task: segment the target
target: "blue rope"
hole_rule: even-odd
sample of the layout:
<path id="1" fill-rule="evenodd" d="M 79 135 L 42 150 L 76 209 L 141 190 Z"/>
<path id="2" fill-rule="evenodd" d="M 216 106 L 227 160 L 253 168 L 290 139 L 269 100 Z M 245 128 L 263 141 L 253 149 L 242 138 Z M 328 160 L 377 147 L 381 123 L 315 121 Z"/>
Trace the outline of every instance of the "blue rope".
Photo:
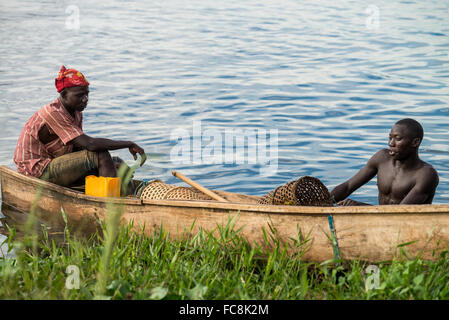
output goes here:
<path id="1" fill-rule="evenodd" d="M 334 257 L 336 260 L 340 260 L 340 254 L 337 240 L 334 227 L 333 216 L 330 214 L 328 214 L 328 220 L 331 233 L 333 249 Z"/>
<path id="2" fill-rule="evenodd" d="M 142 180 L 139 184 L 135 189 L 133 195 L 138 198 L 140 198 L 140 197 L 142 193 L 149 181 Z M 138 191 L 138 195 L 137 193 Z"/>

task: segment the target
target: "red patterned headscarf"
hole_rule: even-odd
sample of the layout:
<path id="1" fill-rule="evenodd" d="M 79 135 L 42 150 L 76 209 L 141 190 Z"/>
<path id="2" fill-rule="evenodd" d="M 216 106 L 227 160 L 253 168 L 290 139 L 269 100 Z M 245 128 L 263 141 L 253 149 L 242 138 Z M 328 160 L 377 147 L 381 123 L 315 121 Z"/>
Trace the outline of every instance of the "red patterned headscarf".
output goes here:
<path id="1" fill-rule="evenodd" d="M 86 79 L 82 73 L 74 69 L 66 69 L 65 66 L 62 66 L 59 72 L 58 76 L 55 80 L 55 85 L 57 89 L 58 92 L 62 91 L 65 88 L 67 88 L 75 86 L 89 86 L 89 82 Z"/>

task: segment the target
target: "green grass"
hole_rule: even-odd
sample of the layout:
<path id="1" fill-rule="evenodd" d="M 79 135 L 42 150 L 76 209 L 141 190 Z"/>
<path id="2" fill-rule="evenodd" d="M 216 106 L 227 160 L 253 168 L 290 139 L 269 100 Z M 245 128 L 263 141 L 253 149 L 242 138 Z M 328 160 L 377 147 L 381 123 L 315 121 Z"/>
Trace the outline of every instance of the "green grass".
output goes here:
<path id="1" fill-rule="evenodd" d="M 444 252 L 436 262 L 424 261 L 420 259 L 389 262 L 379 265 L 379 289 L 365 290 L 365 282 L 369 275 L 364 272 L 368 264 L 360 261 L 337 263 L 331 261 L 321 264 L 304 262 L 300 254 L 288 256 L 286 248 L 278 245 L 268 252 L 261 247 L 252 247 L 234 230 L 232 221 L 219 230 L 219 237 L 209 232 L 201 231 L 195 235 L 178 240 L 170 239 L 163 229 L 158 230 L 150 237 L 141 236 L 132 231 L 131 226 L 119 228 L 112 226 L 117 220 L 104 225 L 104 236 L 95 235 L 88 239 L 73 238 L 65 229 L 65 239 L 62 243 L 50 239 L 45 231 L 40 241 L 30 237 L 17 240 L 12 229 L 8 239 L 10 247 L 15 249 L 15 258 L 0 259 L 0 299 L 447 299 L 449 295 L 449 259 Z M 71 264 L 79 267 L 80 289 L 66 289 L 66 280 L 69 275 L 66 271 Z"/>

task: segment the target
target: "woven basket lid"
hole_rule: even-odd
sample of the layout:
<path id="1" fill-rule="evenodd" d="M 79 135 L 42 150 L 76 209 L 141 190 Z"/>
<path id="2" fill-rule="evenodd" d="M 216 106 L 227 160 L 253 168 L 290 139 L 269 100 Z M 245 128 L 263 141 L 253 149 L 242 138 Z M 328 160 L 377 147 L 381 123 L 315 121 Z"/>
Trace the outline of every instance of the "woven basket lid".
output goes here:
<path id="1" fill-rule="evenodd" d="M 140 199 L 165 200 L 213 200 L 212 198 L 193 188 L 186 187 L 167 184 L 160 180 L 152 180 L 145 186 L 140 195 Z"/>
<path id="2" fill-rule="evenodd" d="M 159 200 L 164 199 L 166 194 L 172 189 L 176 187 L 168 184 L 167 184 L 160 180 L 154 180 L 152 181 L 151 181 L 146 185 L 141 193 L 140 198 L 143 199 L 152 199 Z"/>
<path id="3" fill-rule="evenodd" d="M 171 200 L 213 200 L 212 198 L 200 192 L 195 189 L 181 186 L 172 189 L 168 192 L 166 194 L 164 199 Z"/>
<path id="4" fill-rule="evenodd" d="M 331 199 L 331 196 L 326 186 L 317 178 L 309 176 L 305 176 L 299 179 L 298 179 L 295 192 L 295 197 L 298 205 L 309 206 L 333 206 L 333 203 Z"/>
<path id="5" fill-rule="evenodd" d="M 297 180 L 291 181 L 279 187 L 263 196 L 258 202 L 260 204 L 283 205 L 312 206 L 332 206 L 331 196 L 326 186 L 317 178 L 309 176 L 304 176 Z"/>

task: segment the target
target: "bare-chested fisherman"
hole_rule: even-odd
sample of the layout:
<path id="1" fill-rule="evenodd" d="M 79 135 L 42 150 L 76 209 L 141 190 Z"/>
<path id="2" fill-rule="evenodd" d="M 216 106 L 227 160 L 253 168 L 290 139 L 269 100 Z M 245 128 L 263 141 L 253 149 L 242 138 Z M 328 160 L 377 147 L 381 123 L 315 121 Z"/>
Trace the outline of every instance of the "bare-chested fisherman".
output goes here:
<path id="1" fill-rule="evenodd" d="M 351 199 L 345 199 L 351 194 L 374 177 L 377 175 L 377 184 L 379 192 L 378 197 L 378 201 L 380 205 L 398 204 L 431 204 L 435 193 L 436 188 L 439 182 L 438 173 L 431 165 L 421 160 L 418 155 L 418 149 L 423 138 L 423 127 L 415 120 L 407 118 L 397 122 L 392 128 L 389 135 L 389 149 L 383 149 L 374 154 L 364 167 L 355 175 L 347 181 L 335 187 L 331 192 L 332 195 L 339 205 L 347 206 L 368 205 Z"/>

